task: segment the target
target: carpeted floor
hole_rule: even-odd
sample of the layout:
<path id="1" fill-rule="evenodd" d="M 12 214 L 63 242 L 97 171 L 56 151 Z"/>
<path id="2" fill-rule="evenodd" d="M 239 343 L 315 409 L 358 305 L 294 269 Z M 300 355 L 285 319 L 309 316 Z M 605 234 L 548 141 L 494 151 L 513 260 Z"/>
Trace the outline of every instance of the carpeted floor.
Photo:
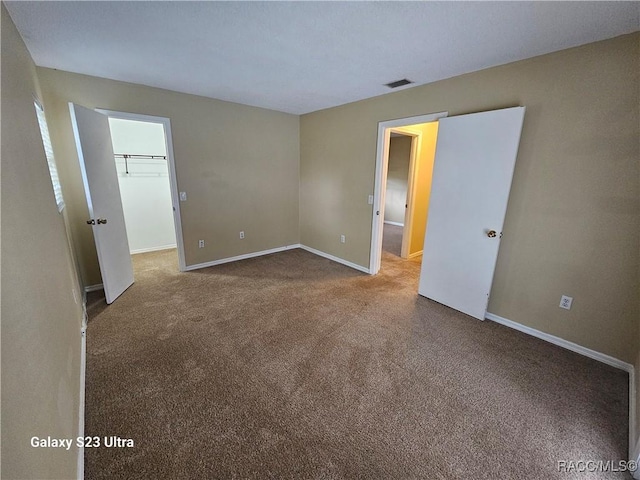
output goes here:
<path id="1" fill-rule="evenodd" d="M 134 448 L 87 448 L 85 458 L 86 479 L 155 479 L 274 478 L 297 479 L 514 479 L 629 478 L 627 474 L 558 473 L 558 461 L 623 460 L 627 447 L 627 374 L 492 322 L 476 320 L 416 295 L 420 264 L 383 253 L 383 270 L 374 278 L 299 249 L 187 273 L 179 273 L 174 250 L 134 256 L 136 283 L 108 308 L 98 294 L 90 297 L 89 311 L 86 400 L 86 435 L 131 437 Z"/>
<path id="2" fill-rule="evenodd" d="M 401 257 L 402 244 L 403 232 L 403 227 L 398 226 L 385 223 L 383 225 L 383 238 L 382 247 L 383 251 L 387 252 L 397 257 Z"/>

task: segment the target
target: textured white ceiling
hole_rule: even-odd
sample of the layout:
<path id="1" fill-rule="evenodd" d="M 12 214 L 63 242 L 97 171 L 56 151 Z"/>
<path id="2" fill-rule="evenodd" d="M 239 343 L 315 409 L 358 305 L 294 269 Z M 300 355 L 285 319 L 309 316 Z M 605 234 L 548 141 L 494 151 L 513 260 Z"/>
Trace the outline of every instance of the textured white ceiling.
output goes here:
<path id="1" fill-rule="evenodd" d="M 391 92 L 383 84 L 406 77 L 420 85 L 461 74 L 640 30 L 640 2 L 520 2 L 5 2 L 37 65 L 168 89 L 288 112 L 301 114 Z"/>

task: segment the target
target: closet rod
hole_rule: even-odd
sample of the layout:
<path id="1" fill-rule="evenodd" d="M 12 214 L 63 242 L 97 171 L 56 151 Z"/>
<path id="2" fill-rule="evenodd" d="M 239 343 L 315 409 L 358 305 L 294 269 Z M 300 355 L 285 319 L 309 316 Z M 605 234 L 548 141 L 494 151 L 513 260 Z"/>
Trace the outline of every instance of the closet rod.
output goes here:
<path id="1" fill-rule="evenodd" d="M 147 155 L 127 154 L 114 154 L 115 157 L 123 158 L 127 158 L 154 159 L 162 159 L 166 160 L 166 156 L 154 155 Z"/>
<path id="2" fill-rule="evenodd" d="M 166 156 L 154 155 L 150 155 L 128 154 L 123 154 L 117 153 L 119 154 L 114 154 L 114 157 L 119 158 L 124 158 L 125 162 L 125 166 L 126 174 L 129 174 L 128 167 L 128 159 L 161 159 L 166 160 Z"/>

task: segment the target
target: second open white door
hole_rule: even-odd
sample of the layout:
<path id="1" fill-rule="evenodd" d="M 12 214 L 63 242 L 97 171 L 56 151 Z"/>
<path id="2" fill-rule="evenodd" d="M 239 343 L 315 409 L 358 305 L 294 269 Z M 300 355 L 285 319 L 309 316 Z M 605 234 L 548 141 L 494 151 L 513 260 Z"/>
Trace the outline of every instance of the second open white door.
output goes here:
<path id="1" fill-rule="evenodd" d="M 134 282 L 132 263 L 130 255 L 113 151 L 108 120 L 107 116 L 84 107 L 70 103 L 70 112 L 90 216 L 89 222 L 92 226 L 105 293 L 106 301 L 109 305 Z"/>
<path id="2" fill-rule="evenodd" d="M 498 252 L 524 117 L 525 107 L 516 107 L 501 110 L 443 118 L 439 126 L 427 227 L 424 246 L 419 287 L 419 294 L 479 319 L 485 318 Z"/>

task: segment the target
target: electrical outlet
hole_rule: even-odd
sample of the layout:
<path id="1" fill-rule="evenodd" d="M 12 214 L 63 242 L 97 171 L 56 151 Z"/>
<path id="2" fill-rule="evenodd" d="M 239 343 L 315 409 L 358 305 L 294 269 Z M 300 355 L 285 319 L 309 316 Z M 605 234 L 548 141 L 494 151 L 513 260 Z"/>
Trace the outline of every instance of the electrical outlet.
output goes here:
<path id="1" fill-rule="evenodd" d="M 245 237 L 245 233 L 244 231 L 240 231 L 239 233 L 239 237 L 240 239 L 244 239 Z"/>
<path id="2" fill-rule="evenodd" d="M 203 240 L 199 240 L 198 243 L 198 247 L 200 248 L 204 248 L 205 244 L 205 241 Z"/>
<path id="3" fill-rule="evenodd" d="M 562 295 L 559 307 L 565 309 L 570 310 L 572 305 L 573 298 L 565 295 Z"/>
<path id="4" fill-rule="evenodd" d="M 340 235 L 340 242 L 342 243 L 346 243 L 346 236 L 344 235 Z"/>

